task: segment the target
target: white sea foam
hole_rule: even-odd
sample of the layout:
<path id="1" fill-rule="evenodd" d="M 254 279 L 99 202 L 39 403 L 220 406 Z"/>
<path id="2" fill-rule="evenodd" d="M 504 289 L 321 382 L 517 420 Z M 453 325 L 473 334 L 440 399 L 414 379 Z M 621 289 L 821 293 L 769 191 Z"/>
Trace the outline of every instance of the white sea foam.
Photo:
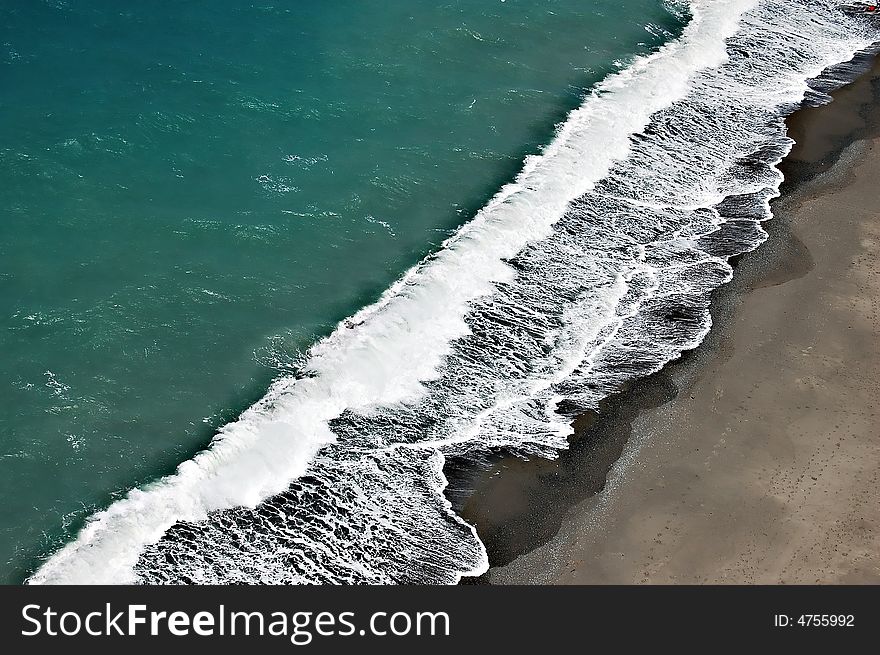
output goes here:
<path id="1" fill-rule="evenodd" d="M 652 371 L 700 341 L 709 327 L 708 293 L 731 276 L 726 257 L 756 246 L 780 178 L 773 166 L 789 149 L 780 120 L 807 92 L 806 80 L 868 45 L 874 38 L 825 4 L 751 0 L 697 0 L 690 4 L 692 17 L 682 36 L 603 81 L 559 128 L 555 139 L 540 156 L 528 157 L 519 176 L 429 258 L 412 269 L 374 304 L 354 315 L 311 349 L 302 376 L 277 381 L 264 398 L 219 432 L 209 449 L 180 465 L 176 473 L 130 494 L 93 517 L 74 540 L 51 557 L 30 579 L 31 583 L 210 582 L 450 582 L 486 569 L 486 555 L 473 530 L 453 513 L 443 494 L 443 457 L 498 446 L 550 456 L 566 445 L 570 421 L 556 411 L 559 400 L 590 408 L 623 380 Z M 726 209 L 721 201 L 734 194 L 741 198 Z M 764 147 L 769 155 L 749 160 Z M 814 21 L 798 22 L 814 11 Z"/>

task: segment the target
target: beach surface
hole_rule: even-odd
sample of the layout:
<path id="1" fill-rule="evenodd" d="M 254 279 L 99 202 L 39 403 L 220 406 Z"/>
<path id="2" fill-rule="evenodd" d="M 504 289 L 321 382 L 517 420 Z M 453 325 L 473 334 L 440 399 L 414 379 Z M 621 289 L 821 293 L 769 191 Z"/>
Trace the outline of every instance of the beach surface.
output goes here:
<path id="1" fill-rule="evenodd" d="M 491 583 L 627 584 L 643 583 L 880 583 L 880 309 L 880 210 L 876 175 L 880 167 L 877 90 L 880 86 L 880 67 L 835 93 L 833 104 L 799 111 L 789 122 L 789 133 L 798 143 L 782 167 L 787 179 L 766 228 L 770 236 L 763 246 L 739 259 L 734 281 L 718 292 L 713 302 L 714 328 L 703 344 L 680 360 L 609 399 L 597 415 L 578 420 L 571 450 L 552 462 L 527 462 L 510 457 L 494 465 L 461 511 L 478 529 L 494 565 L 482 580 Z"/>

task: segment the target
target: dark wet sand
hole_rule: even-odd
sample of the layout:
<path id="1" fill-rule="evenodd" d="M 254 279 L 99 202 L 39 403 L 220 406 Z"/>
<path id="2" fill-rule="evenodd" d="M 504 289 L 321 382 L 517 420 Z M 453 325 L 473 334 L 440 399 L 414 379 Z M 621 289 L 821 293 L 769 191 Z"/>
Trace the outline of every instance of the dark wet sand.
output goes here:
<path id="1" fill-rule="evenodd" d="M 880 233 L 880 64 L 871 73 L 835 93 L 834 104 L 798 112 L 789 122 L 789 132 L 798 144 L 783 165 L 786 178 L 782 197 L 774 203 L 775 219 L 765 224 L 771 238 L 758 250 L 739 259 L 734 281 L 716 293 L 713 304 L 714 329 L 698 349 L 606 400 L 597 414 L 580 417 L 570 449 L 553 462 L 502 458 L 474 482 L 476 489 L 462 505 L 462 515 L 475 524 L 489 552 L 492 568 L 480 581 L 498 583 L 880 583 L 880 277 L 877 270 Z"/>

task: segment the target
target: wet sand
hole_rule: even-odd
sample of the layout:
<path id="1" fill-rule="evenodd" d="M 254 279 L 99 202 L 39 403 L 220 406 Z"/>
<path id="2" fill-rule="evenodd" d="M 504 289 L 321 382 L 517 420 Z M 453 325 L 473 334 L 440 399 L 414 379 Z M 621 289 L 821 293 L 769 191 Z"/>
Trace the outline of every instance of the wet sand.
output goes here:
<path id="1" fill-rule="evenodd" d="M 571 449 L 552 462 L 527 462 L 509 457 L 494 463 L 461 508 L 463 516 L 476 525 L 493 563 L 482 583 L 880 583 L 880 231 L 880 65 L 873 72 L 835 93 L 834 104 L 798 112 L 789 122 L 789 132 L 798 143 L 782 167 L 786 177 L 782 198 L 774 202 L 774 219 L 764 225 L 771 237 L 760 249 L 739 259 L 734 281 L 716 293 L 713 304 L 714 329 L 700 347 L 654 375 L 609 398 L 597 414 L 578 419 Z"/>

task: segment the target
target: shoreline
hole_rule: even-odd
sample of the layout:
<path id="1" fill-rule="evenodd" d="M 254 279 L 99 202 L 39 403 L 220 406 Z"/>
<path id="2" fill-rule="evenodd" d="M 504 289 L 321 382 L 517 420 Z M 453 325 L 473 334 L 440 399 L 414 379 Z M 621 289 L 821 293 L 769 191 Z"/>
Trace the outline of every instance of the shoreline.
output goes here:
<path id="1" fill-rule="evenodd" d="M 713 329 L 698 348 L 604 400 L 599 411 L 576 419 L 570 447 L 555 460 L 526 461 L 501 456 L 468 480 L 459 473 L 454 487 L 473 489 L 467 497 L 450 494 L 465 519 L 474 524 L 489 553 L 491 568 L 484 576 L 463 583 L 880 582 L 880 546 L 876 529 L 880 516 L 855 490 L 869 493 L 876 485 L 880 443 L 876 420 L 878 366 L 876 315 L 876 217 L 868 172 L 880 157 L 872 148 L 880 133 L 880 60 L 868 72 L 833 93 L 834 103 L 798 110 L 787 121 L 789 135 L 798 142 L 780 166 L 786 179 L 773 206 L 774 218 L 763 225 L 770 237 L 761 247 L 736 259 L 734 281 L 716 291 L 712 302 Z M 835 536 L 813 544 L 826 529 Z M 854 376 L 862 378 L 863 388 L 848 383 Z M 840 506 L 851 507 L 850 514 L 834 512 Z"/>

